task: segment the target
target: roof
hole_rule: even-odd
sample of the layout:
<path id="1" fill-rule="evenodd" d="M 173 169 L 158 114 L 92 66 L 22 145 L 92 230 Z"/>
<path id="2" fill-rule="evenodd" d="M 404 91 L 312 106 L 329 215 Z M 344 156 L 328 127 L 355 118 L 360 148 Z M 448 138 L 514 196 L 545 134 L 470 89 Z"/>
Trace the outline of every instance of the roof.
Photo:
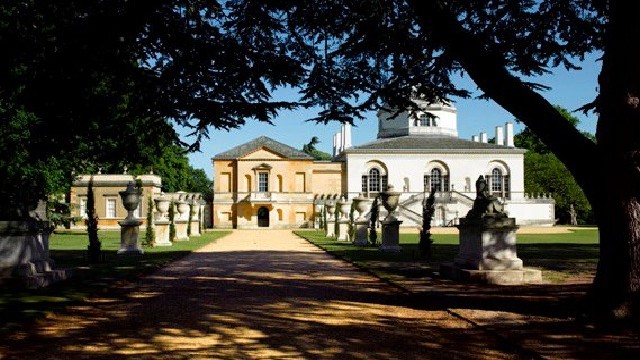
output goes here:
<path id="1" fill-rule="evenodd" d="M 403 151 L 434 151 L 473 152 L 497 152 L 524 153 L 524 150 L 513 147 L 498 145 L 491 143 L 484 143 L 471 141 L 449 136 L 399 136 L 401 137 L 382 138 L 345 150 L 345 152 L 352 153 L 356 153 L 361 152 L 365 153 L 378 150 Z"/>
<path id="2" fill-rule="evenodd" d="M 228 160 L 237 159 L 262 148 L 266 148 L 279 154 L 288 159 L 311 160 L 315 159 L 311 156 L 301 151 L 265 136 L 261 136 L 246 143 L 237 146 L 227 151 L 218 154 L 213 157 L 214 160 Z"/>

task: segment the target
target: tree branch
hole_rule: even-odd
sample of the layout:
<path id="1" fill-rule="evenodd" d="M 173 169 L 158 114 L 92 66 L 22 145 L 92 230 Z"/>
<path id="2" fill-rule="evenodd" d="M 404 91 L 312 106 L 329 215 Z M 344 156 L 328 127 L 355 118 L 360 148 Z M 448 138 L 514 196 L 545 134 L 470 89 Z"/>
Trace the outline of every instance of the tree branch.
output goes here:
<path id="1" fill-rule="evenodd" d="M 422 23 L 423 28 L 431 30 L 436 39 L 440 40 L 454 58 L 458 60 L 478 86 L 484 93 L 530 128 L 568 168 L 591 199 L 595 199 L 597 195 L 596 183 L 590 174 L 592 169 L 588 161 L 583 159 L 595 159 L 597 155 L 597 146 L 570 123 L 543 97 L 530 88 L 521 80 L 510 73 L 502 56 L 491 48 L 491 44 L 466 30 L 449 11 L 447 11 L 439 1 L 427 1 L 409 0 L 409 4 L 412 6 Z"/>

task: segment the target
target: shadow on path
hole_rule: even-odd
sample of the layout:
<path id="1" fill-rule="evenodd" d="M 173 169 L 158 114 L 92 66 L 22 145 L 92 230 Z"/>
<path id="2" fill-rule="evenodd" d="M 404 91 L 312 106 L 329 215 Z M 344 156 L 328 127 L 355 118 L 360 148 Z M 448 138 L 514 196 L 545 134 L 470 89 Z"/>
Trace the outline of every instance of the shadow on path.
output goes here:
<path id="1" fill-rule="evenodd" d="M 571 319 L 562 319 L 542 306 L 551 303 L 556 294 L 548 293 L 549 299 L 540 302 L 539 312 L 529 305 L 526 319 L 515 313 L 521 311 L 515 302 L 525 289 L 512 288 L 502 300 L 498 291 L 439 283 L 419 294 L 409 294 L 310 247 L 299 251 L 269 250 L 212 251 L 194 253 L 143 279 L 139 283 L 118 289 L 104 297 L 91 299 L 84 304 L 72 307 L 4 340 L 4 359 L 22 358 L 37 359 L 113 359 L 132 355 L 136 358 L 207 359 L 476 359 L 579 358 L 631 358 L 638 353 L 638 343 L 624 343 L 629 337 L 590 340 Z"/>

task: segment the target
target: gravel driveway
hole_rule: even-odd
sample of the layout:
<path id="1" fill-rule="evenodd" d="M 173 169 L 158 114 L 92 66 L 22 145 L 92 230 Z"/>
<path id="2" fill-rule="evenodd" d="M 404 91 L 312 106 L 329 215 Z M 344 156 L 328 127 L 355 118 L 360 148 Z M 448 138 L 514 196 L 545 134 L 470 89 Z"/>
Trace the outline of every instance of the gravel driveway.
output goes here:
<path id="1" fill-rule="evenodd" d="M 123 358 L 152 359 L 483 359 L 542 358 L 538 353 L 523 349 L 486 328 L 497 321 L 513 328 L 521 323 L 521 318 L 496 317 L 497 312 L 474 311 L 450 310 L 446 304 L 430 305 L 428 299 L 416 307 L 408 294 L 323 252 L 287 230 L 237 231 L 132 284 L 40 321 L 27 333 L 18 333 L 5 340 L 5 353 L 0 359 L 119 359 Z M 526 339 L 528 325 L 513 334 Z M 544 340 L 536 344 L 551 344 Z"/>

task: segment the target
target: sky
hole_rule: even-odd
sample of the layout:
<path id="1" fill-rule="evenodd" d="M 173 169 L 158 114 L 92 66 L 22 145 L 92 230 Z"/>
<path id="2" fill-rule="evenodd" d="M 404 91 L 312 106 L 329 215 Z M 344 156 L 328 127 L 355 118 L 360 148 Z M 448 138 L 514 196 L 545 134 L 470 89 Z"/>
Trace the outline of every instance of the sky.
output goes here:
<path id="1" fill-rule="evenodd" d="M 200 152 L 188 154 L 190 164 L 195 168 L 203 169 L 211 180 L 213 176 L 211 157 L 260 136 L 266 136 L 300 150 L 315 135 L 321 141 L 316 147 L 321 151 L 332 153 L 333 135 L 340 130 L 340 123 L 318 124 L 306 120 L 316 116 L 317 109 L 302 109 L 293 111 L 282 111 L 271 125 L 248 118 L 244 127 L 228 131 L 211 129 L 209 139 L 202 140 Z M 598 56 L 592 54 L 580 63 L 581 70 L 568 71 L 563 68 L 552 69 L 554 73 L 527 80 L 551 87 L 551 90 L 543 91 L 542 95 L 552 104 L 561 106 L 571 111 L 575 110 L 594 99 L 597 93 L 597 79 L 602 63 L 597 60 Z M 516 134 L 524 127 L 514 121 L 515 117 L 491 100 L 454 99 L 454 105 L 457 109 L 458 123 L 458 134 L 460 138 L 467 139 L 484 131 L 492 138 L 497 126 L 502 126 L 507 122 L 513 122 Z M 352 144 L 356 146 L 376 139 L 377 131 L 377 120 L 374 112 L 365 114 L 365 120 L 355 122 L 352 131 Z M 572 113 L 580 120 L 579 129 L 595 134 L 596 116 L 592 113 L 586 115 L 582 112 Z M 458 83 L 477 95 L 481 94 L 475 85 L 469 78 L 460 78 Z M 290 100 L 297 95 L 294 90 L 279 91 L 276 100 Z M 178 129 L 179 133 L 186 134 L 186 130 Z M 182 138 L 188 142 L 188 138 Z"/>

